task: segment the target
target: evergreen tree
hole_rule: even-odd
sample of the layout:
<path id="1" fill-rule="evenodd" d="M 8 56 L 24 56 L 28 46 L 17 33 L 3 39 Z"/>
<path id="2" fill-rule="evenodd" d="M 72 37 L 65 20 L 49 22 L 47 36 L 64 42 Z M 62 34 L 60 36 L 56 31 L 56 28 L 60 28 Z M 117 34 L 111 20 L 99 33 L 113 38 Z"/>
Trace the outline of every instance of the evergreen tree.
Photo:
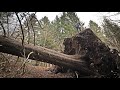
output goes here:
<path id="1" fill-rule="evenodd" d="M 109 42 L 107 38 L 106 39 L 106 34 L 105 34 L 103 29 L 96 23 L 94 21 L 90 20 L 89 22 L 89 26 L 91 29 L 96 35 L 98 37 L 105 43 L 108 45 L 109 45 Z"/>
<path id="2" fill-rule="evenodd" d="M 104 18 L 103 24 L 104 32 L 109 41 L 109 43 L 112 47 L 116 47 L 120 52 L 120 47 L 119 49 L 120 45 L 120 28 L 117 24 L 113 22 L 108 19 Z"/>

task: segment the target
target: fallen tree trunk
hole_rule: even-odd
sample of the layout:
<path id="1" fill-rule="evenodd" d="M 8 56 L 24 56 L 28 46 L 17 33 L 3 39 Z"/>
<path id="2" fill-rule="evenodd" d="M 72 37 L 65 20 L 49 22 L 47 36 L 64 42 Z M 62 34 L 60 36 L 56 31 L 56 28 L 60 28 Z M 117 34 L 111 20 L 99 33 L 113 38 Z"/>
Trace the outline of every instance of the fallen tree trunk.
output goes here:
<path id="1" fill-rule="evenodd" d="M 88 75 L 94 74 L 93 72 L 89 70 L 87 66 L 85 61 L 81 59 L 80 60 L 80 55 L 79 57 L 75 55 L 68 55 L 54 51 L 40 46 L 35 46 L 31 44 L 25 44 L 24 47 L 22 46 L 21 42 L 15 41 L 17 40 L 12 39 L 2 36 L 0 36 L 0 52 L 6 53 L 22 57 L 28 57 L 29 53 L 30 54 L 29 59 L 31 59 L 45 62 L 53 64 L 60 66 L 63 66 L 67 68 L 72 68 L 70 69 L 75 70 L 85 74 Z M 25 56 L 23 51 L 23 50 L 25 50 Z"/>
<path id="2" fill-rule="evenodd" d="M 21 43 L 15 40 L 2 36 L 0 36 L 0 52 L 11 54 L 22 57 L 27 57 L 29 56 L 30 59 L 46 62 L 57 65 L 61 67 L 63 67 L 63 69 L 70 69 L 76 71 L 78 71 L 81 75 L 85 76 L 88 75 L 92 75 L 95 77 L 111 77 L 115 78 L 118 77 L 118 74 L 120 70 L 120 57 L 118 54 L 117 50 L 115 50 L 115 49 L 111 51 L 109 47 L 104 44 L 92 31 L 91 29 L 85 29 L 85 30 L 74 36 L 70 38 L 67 38 L 65 39 L 63 44 L 65 45 L 64 54 L 39 46 L 35 46 L 31 44 L 25 44 L 24 47 L 21 45 Z M 25 51 L 25 56 L 24 53 L 24 49 Z M 32 54 L 29 53 L 33 52 Z M 29 55 L 30 54 L 30 57 Z"/>

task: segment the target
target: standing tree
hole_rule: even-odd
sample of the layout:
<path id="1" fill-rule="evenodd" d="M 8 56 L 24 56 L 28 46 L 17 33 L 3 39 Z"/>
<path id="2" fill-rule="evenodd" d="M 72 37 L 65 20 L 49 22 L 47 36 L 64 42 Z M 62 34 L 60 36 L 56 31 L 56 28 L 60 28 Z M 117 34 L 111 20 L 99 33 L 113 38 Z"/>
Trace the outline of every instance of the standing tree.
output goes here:
<path id="1" fill-rule="evenodd" d="M 89 22 L 89 26 L 94 33 L 104 42 L 107 42 L 105 35 L 103 32 L 103 31 L 100 26 L 96 23 L 94 21 L 90 20 Z"/>
<path id="2" fill-rule="evenodd" d="M 0 29 L 3 29 L 3 33 L 6 34 L 4 35 L 9 37 L 9 35 L 12 30 L 9 30 L 12 28 L 10 27 L 14 25 L 12 25 L 13 23 L 13 17 L 14 13 L 12 12 L 0 12 Z"/>
<path id="3" fill-rule="evenodd" d="M 103 22 L 105 22 L 103 24 L 104 32 L 109 41 L 109 43 L 112 47 L 116 47 L 116 49 L 120 51 L 120 47 L 119 49 L 120 45 L 120 27 L 115 23 L 106 18 L 105 17 Z"/>

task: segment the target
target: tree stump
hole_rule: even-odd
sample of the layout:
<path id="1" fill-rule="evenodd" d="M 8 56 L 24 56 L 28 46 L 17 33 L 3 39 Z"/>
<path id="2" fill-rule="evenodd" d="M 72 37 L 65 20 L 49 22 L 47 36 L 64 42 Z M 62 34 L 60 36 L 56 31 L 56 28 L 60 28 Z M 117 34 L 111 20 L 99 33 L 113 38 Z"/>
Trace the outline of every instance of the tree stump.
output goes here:
<path id="1" fill-rule="evenodd" d="M 118 74 L 120 70 L 119 71 L 119 66 L 118 62 L 120 62 L 120 58 L 118 54 L 117 50 L 115 50 L 115 49 L 111 51 L 109 47 L 104 44 L 106 43 L 104 43 L 94 34 L 92 30 L 88 28 L 89 29 L 86 29 L 78 34 L 70 38 L 66 38 L 64 39 L 64 43 L 63 43 L 65 46 L 64 50 L 64 54 L 80 56 L 81 59 L 86 61 L 87 67 L 92 71 L 96 73 L 96 75 L 92 77 L 109 78 L 111 77 L 114 78 L 118 77 Z M 63 67 L 56 67 L 59 68 L 59 71 L 63 71 L 67 72 L 67 70 L 70 70 Z M 80 72 L 77 73 L 81 76 L 79 77 L 86 76 L 84 75 Z M 65 70 L 60 70 L 60 68 L 63 69 Z"/>

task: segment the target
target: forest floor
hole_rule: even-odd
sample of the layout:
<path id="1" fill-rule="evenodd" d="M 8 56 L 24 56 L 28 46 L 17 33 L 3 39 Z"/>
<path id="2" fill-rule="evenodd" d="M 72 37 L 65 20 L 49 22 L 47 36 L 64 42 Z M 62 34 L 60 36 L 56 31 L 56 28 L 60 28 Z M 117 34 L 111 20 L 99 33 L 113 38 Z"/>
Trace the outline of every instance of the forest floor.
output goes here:
<path id="1" fill-rule="evenodd" d="M 22 76 L 19 78 L 71 78 L 73 77 L 69 74 L 71 73 L 58 73 L 56 74 L 50 71 L 50 68 L 41 66 L 37 66 L 27 65 L 27 68 L 29 72 L 27 72 Z"/>
<path id="2" fill-rule="evenodd" d="M 22 65 L 23 62 L 20 61 L 16 63 L 15 61 L 10 61 L 12 62 L 8 62 L 10 63 L 5 65 L 1 67 L 0 68 L 0 78 L 73 78 L 71 74 L 72 73 L 58 73 L 56 74 L 50 71 L 53 67 L 51 66 L 52 67 L 39 66 L 41 65 L 37 66 L 33 65 L 30 63 L 26 63 L 24 68 Z M 26 73 L 23 73 L 23 69 L 24 71 Z"/>

